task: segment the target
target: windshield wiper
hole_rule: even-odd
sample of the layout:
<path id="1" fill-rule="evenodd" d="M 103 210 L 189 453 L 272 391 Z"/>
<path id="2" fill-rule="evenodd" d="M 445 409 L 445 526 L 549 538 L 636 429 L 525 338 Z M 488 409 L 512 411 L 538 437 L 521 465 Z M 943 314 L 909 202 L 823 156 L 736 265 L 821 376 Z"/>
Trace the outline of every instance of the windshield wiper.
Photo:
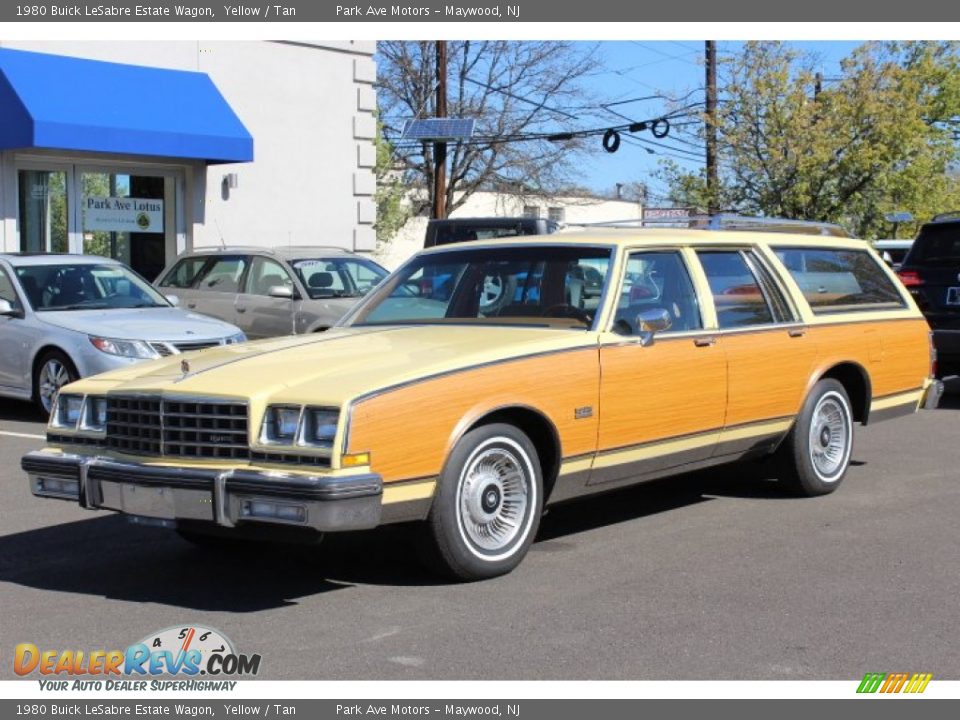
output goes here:
<path id="1" fill-rule="evenodd" d="M 92 309 L 105 309 L 111 307 L 105 303 L 79 303 L 60 306 L 48 306 L 42 310 L 55 311 L 89 310 Z"/>

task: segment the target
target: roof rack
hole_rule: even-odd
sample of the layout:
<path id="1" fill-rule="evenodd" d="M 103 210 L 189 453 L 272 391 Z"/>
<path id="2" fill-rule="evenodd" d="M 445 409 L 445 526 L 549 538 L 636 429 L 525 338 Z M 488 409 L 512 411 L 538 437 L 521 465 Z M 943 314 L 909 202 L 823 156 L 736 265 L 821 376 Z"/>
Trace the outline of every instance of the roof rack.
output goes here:
<path id="1" fill-rule="evenodd" d="M 270 254 L 276 254 L 288 251 L 348 251 L 348 249 L 341 246 L 325 245 L 285 245 L 269 247 L 268 246 L 234 245 L 227 244 L 219 246 L 205 246 L 195 247 L 193 251 L 200 251 L 207 252 L 211 251 L 222 252 L 253 251 Z"/>
<path id="2" fill-rule="evenodd" d="M 948 211 L 950 212 L 941 213 L 936 215 L 932 218 L 932 222 L 942 222 L 955 220 L 960 219 L 960 211 Z"/>
<path id="3" fill-rule="evenodd" d="M 696 214 L 683 217 L 651 218 L 618 220 L 592 223 L 565 223 L 569 226 L 588 227 L 634 228 L 639 227 L 681 227 L 708 230 L 730 230 L 775 232 L 829 236 L 848 238 L 852 236 L 840 225 L 818 221 L 797 220 L 773 217 L 757 217 L 732 214 Z"/>

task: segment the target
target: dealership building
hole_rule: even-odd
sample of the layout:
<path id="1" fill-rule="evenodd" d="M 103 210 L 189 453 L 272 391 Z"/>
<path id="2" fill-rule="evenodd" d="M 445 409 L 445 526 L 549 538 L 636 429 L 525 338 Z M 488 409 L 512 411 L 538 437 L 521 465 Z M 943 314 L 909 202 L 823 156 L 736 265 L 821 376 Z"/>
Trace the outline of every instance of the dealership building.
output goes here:
<path id="1" fill-rule="evenodd" d="M 375 69 L 373 42 L 0 42 L 0 251 L 92 253 L 116 257 L 151 279 L 180 252 L 204 245 L 333 245 L 359 251 L 374 250 Z"/>

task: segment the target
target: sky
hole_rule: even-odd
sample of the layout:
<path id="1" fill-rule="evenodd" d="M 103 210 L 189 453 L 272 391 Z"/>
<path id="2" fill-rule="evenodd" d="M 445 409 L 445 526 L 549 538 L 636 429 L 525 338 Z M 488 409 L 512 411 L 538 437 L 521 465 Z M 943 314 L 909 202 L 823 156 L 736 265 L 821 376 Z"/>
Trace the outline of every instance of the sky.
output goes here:
<path id="1" fill-rule="evenodd" d="M 657 117 L 669 107 L 663 98 L 656 95 L 687 99 L 683 103 L 704 101 L 704 42 L 687 41 L 638 41 L 591 43 L 578 43 L 585 52 L 593 48 L 598 53 L 602 68 L 590 83 L 590 89 L 597 97 L 619 103 L 596 109 L 597 115 L 583 119 L 586 127 L 595 127 L 608 123 L 615 125 L 630 121 L 614 113 L 636 121 Z M 666 190 L 665 185 L 653 178 L 661 160 L 667 157 L 694 171 L 703 166 L 703 154 L 693 138 L 670 135 L 658 142 L 647 132 L 622 141 L 619 150 L 612 154 L 603 150 L 599 138 L 591 138 L 580 169 L 582 177 L 574 182 L 598 192 L 611 191 L 617 183 L 646 182 L 651 194 L 650 205 L 658 204 Z M 839 74 L 839 62 L 862 41 L 826 41 L 822 42 L 793 42 L 788 44 L 800 50 L 816 53 L 820 59 L 820 69 L 826 78 Z M 740 43 L 718 42 L 718 54 L 722 57 L 739 51 Z M 597 117 L 603 118 L 598 125 Z"/>

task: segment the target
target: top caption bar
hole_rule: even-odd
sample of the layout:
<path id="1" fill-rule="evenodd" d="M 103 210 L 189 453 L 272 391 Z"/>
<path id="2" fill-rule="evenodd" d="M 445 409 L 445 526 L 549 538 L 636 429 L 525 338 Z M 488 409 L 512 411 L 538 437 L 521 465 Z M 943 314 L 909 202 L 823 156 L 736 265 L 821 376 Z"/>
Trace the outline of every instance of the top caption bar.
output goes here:
<path id="1" fill-rule="evenodd" d="M 202 2 L 171 2 L 167 0 L 115 0 L 107 3 L 41 2 L 3 5 L 0 9 L 0 22 L 152 22 L 343 22 L 347 23 L 390 22 L 679 22 L 694 20 L 702 22 L 860 22 L 864 21 L 863 8 L 854 2 L 839 3 L 835 0 L 809 0 L 801 4 L 772 4 L 767 0 L 729 0 L 720 4 L 713 0 L 690 0 L 681 4 L 625 3 L 621 0 L 592 0 L 588 3 L 569 0 L 510 0 L 506 2 L 437 2 L 429 0 L 413 3 L 374 2 L 332 3 L 327 0 L 289 0 L 281 4 L 263 3 L 230 4 Z M 868 19 L 873 22 L 951 22 L 960 19 L 960 4 L 945 4 L 932 0 L 915 0 L 908 5 L 890 0 L 876 0 L 871 5 Z"/>

